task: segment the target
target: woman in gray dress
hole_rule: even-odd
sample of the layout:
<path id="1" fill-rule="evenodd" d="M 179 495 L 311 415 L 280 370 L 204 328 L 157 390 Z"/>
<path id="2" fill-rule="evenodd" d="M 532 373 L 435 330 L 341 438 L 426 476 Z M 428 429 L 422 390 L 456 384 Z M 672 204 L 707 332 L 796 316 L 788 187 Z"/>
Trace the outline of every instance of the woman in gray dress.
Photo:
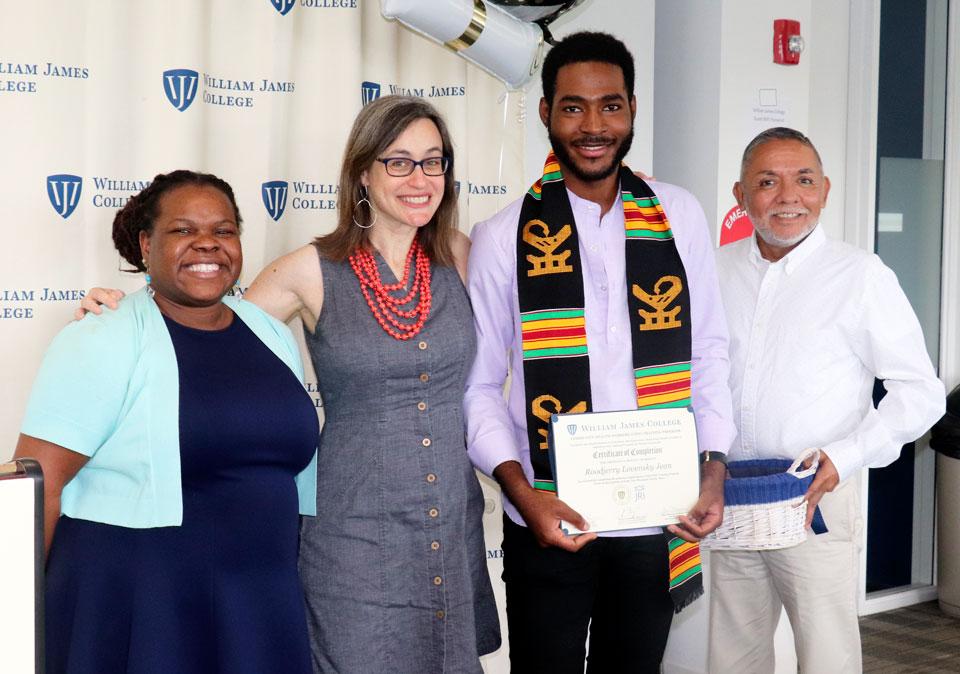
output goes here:
<path id="1" fill-rule="evenodd" d="M 300 315 L 326 413 L 319 448 L 317 517 L 302 519 L 300 565 L 310 624 L 315 672 L 372 674 L 377 672 L 456 673 L 481 672 L 478 656 L 499 648 L 499 626 L 487 569 L 481 519 L 484 506 L 480 487 L 465 449 L 461 401 L 476 346 L 471 311 L 463 283 L 470 240 L 456 228 L 457 201 L 452 168 L 453 148 L 443 120 L 431 105 L 416 97 L 385 96 L 363 108 L 348 138 L 340 179 L 339 222 L 334 232 L 267 265 L 244 296 L 281 320 Z"/>
<path id="2" fill-rule="evenodd" d="M 362 108 L 347 141 L 340 178 L 338 222 L 335 231 L 267 265 L 243 296 L 283 322 L 300 316 L 325 408 L 318 458 L 317 518 L 302 518 L 299 564 L 307 607 L 314 671 L 318 674 L 469 674 L 482 672 L 478 657 L 500 646 L 499 622 L 487 568 L 482 526 L 483 497 L 466 452 L 461 402 L 475 350 L 475 334 L 464 280 L 470 240 L 456 228 L 457 200 L 453 174 L 453 147 L 443 119 L 429 103 L 417 97 L 384 96 Z M 82 306 L 99 313 L 94 300 L 114 303 L 110 293 L 94 289 Z"/>

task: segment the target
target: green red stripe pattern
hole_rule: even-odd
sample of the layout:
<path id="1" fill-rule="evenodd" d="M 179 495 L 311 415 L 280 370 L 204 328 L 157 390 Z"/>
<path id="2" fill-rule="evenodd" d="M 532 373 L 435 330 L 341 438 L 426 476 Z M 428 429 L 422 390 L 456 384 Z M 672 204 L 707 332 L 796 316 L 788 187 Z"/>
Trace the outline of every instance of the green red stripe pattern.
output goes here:
<path id="1" fill-rule="evenodd" d="M 563 180 L 562 174 L 559 164 L 553 151 L 551 150 L 548 155 L 544 168 L 544 172 L 541 178 L 536 181 L 528 190 L 528 194 L 540 202 L 542 196 L 542 185 L 544 184 Z"/>
<path id="2" fill-rule="evenodd" d="M 556 493 L 556 486 L 554 480 L 539 479 L 535 479 L 533 485 L 534 489 L 541 492 Z"/>
<path id="3" fill-rule="evenodd" d="M 673 234 L 659 200 L 656 196 L 638 198 L 628 191 L 622 191 L 622 198 L 624 211 L 626 235 L 627 239 L 669 240 L 673 238 Z"/>
<path id="4" fill-rule="evenodd" d="M 587 346 L 584 309 L 557 309 L 526 312 L 521 314 L 522 343 L 524 360 L 544 358 L 557 358 L 583 356 L 587 356 Z"/>
<path id="5" fill-rule="evenodd" d="M 673 538 L 669 543 L 669 562 L 670 586 L 671 590 L 682 585 L 687 581 L 701 572 L 702 568 L 698 544 L 685 541 L 679 538 Z"/>
<path id="6" fill-rule="evenodd" d="M 691 365 L 689 361 L 639 368 L 635 369 L 635 374 L 637 394 L 637 403 L 639 408 L 662 408 L 687 407 L 691 405 L 691 394 L 690 383 Z"/>

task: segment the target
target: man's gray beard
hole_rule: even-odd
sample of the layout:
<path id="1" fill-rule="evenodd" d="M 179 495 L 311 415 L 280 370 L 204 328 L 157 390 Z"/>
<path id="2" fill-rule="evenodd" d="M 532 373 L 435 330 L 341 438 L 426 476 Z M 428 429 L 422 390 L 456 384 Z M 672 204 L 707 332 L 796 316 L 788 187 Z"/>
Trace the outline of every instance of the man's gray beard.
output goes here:
<path id="1" fill-rule="evenodd" d="M 761 229 L 753 225 L 758 236 L 768 245 L 780 248 L 784 248 L 793 246 L 803 241 L 816 227 L 819 221 L 814 221 L 798 234 L 792 237 L 786 238 L 779 236 L 773 229 Z"/>

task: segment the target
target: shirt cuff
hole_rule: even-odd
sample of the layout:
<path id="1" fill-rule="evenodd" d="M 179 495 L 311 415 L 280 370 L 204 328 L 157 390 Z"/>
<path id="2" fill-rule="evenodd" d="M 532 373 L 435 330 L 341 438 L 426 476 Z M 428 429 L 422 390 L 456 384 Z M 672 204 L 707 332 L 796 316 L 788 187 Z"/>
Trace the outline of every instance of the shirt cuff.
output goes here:
<path id="1" fill-rule="evenodd" d="M 834 465 L 838 473 L 840 483 L 842 483 L 862 468 L 863 463 L 858 450 L 856 443 L 849 439 L 846 439 L 830 443 L 821 448 L 823 452 L 827 455 Z"/>
<path id="2" fill-rule="evenodd" d="M 733 440 L 736 436 L 736 429 L 731 421 L 713 416 L 697 420 L 698 452 L 711 451 L 729 454 Z"/>
<path id="3" fill-rule="evenodd" d="M 475 467 L 483 473 L 492 478 L 494 469 L 502 463 L 509 461 L 516 461 L 522 465 L 513 435 L 509 430 L 504 429 L 503 431 L 489 432 L 480 440 L 475 441 L 467 451 Z"/>

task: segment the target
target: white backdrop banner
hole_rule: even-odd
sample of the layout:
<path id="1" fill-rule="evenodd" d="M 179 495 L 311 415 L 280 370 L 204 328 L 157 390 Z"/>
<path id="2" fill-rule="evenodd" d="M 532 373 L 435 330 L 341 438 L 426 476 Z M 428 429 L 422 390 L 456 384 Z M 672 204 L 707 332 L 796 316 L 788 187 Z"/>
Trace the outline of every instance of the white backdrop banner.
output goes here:
<path id="1" fill-rule="evenodd" d="M 298 247 L 335 226 L 339 164 L 350 125 L 363 103 L 394 92 L 422 96 L 434 104 L 447 119 L 456 147 L 455 175 L 459 183 L 460 227 L 465 231 L 524 193 L 522 92 L 504 97 L 505 85 L 450 51 L 382 17 L 378 0 L 167 0 L 158 3 L 123 0 L 58 0 L 40 3 L 0 0 L 0 198 L 4 246 L 0 247 L 0 426 L 7 443 L 0 460 L 11 456 L 31 383 L 46 345 L 71 316 L 85 289 L 95 284 L 131 290 L 141 287 L 143 277 L 122 273 L 124 267 L 110 240 L 114 212 L 158 174 L 182 167 L 215 173 L 233 184 L 243 218 L 245 265 L 240 284 L 246 287 L 267 261 Z M 490 481 L 483 480 L 488 500 L 485 520 L 490 568 L 502 610 L 499 496 Z M 506 647 L 483 660 L 487 672 L 507 672 Z M 308 382 L 316 397 L 316 381 Z"/>

